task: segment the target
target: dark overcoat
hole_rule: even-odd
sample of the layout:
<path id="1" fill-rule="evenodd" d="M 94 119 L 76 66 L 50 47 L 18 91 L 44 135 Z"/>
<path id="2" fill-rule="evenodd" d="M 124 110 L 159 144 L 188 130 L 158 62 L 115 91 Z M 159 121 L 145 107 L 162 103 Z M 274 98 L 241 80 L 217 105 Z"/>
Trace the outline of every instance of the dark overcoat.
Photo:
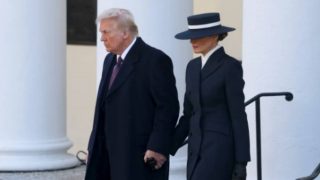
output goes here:
<path id="1" fill-rule="evenodd" d="M 180 119 L 175 132 L 174 145 L 172 153 L 174 154 L 184 141 L 187 136 L 188 138 L 187 180 L 231 180 L 231 176 L 235 162 L 246 162 L 250 160 L 248 123 L 245 111 L 243 90 L 244 86 L 242 67 L 240 62 L 226 54 L 222 46 L 210 56 L 205 66 L 201 69 L 201 57 L 196 58 L 189 62 L 186 72 L 186 91 L 185 95 L 183 115 Z"/>
<path id="2" fill-rule="evenodd" d="M 143 159 L 145 151 L 149 149 L 168 156 L 172 140 L 172 136 L 179 112 L 179 106 L 173 71 L 173 66 L 170 58 L 165 53 L 150 46 L 143 42 L 142 38 L 137 38 L 124 60 L 120 70 L 110 89 L 107 88 L 108 81 L 112 67 L 116 58 L 115 54 L 110 53 L 106 56 L 104 64 L 103 73 L 99 88 L 95 112 L 93 129 L 90 137 L 88 149 L 89 153 L 86 176 L 87 180 L 130 180 L 168 180 L 169 161 L 160 170 L 152 171 L 146 166 Z"/>

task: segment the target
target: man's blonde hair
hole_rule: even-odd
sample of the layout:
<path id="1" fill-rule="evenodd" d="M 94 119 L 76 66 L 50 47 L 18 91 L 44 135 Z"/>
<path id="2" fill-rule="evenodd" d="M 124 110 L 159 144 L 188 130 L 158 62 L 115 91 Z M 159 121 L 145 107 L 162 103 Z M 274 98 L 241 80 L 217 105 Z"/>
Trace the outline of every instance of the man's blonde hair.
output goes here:
<path id="1" fill-rule="evenodd" d="M 119 28 L 123 30 L 128 30 L 132 36 L 138 36 L 138 28 L 134 21 L 134 18 L 132 14 L 129 10 L 125 9 L 117 8 L 113 8 L 106 10 L 99 15 L 96 20 L 96 23 L 100 23 L 102 20 L 109 19 L 113 19 L 118 22 Z"/>

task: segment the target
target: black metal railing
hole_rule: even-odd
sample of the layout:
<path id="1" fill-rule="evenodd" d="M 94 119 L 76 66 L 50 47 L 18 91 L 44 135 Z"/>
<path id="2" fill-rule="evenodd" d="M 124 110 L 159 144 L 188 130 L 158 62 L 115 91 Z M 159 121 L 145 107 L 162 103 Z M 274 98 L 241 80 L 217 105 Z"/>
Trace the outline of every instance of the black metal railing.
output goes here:
<path id="1" fill-rule="evenodd" d="M 304 177 L 299 178 L 296 180 L 314 180 L 320 173 L 320 162 L 318 165 L 312 173 L 311 175 Z"/>
<path id="2" fill-rule="evenodd" d="M 293 98 L 293 94 L 289 92 L 270 92 L 268 93 L 261 93 L 255 96 L 246 102 L 245 101 L 245 106 L 247 106 L 253 102 L 255 102 L 256 116 L 256 138 L 257 164 L 257 180 L 262 180 L 262 169 L 261 150 L 261 122 L 260 99 L 261 97 L 272 96 L 285 96 L 285 98 L 287 101 L 291 101 Z"/>

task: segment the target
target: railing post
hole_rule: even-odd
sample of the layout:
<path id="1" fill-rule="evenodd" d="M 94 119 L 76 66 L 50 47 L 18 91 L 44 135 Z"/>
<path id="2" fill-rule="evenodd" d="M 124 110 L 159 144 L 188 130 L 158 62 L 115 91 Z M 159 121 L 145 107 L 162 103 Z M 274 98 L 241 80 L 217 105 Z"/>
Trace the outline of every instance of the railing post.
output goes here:
<path id="1" fill-rule="evenodd" d="M 256 139 L 257 145 L 256 143 L 257 155 L 257 180 L 262 180 L 262 173 L 261 152 L 261 128 L 260 111 L 260 98 L 258 98 L 255 103 L 256 111 Z"/>

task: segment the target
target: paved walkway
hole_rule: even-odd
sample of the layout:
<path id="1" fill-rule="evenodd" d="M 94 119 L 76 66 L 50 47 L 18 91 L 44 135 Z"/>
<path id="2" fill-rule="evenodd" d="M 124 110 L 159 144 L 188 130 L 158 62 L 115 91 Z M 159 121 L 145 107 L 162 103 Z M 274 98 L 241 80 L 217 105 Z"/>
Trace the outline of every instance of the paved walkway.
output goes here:
<path id="1" fill-rule="evenodd" d="M 33 172 L 4 172 L 6 173 L 0 172 L 0 180 L 83 180 L 84 178 L 85 170 L 85 166 L 78 166 L 78 167 L 70 169 L 65 170 L 53 171 Z"/>

